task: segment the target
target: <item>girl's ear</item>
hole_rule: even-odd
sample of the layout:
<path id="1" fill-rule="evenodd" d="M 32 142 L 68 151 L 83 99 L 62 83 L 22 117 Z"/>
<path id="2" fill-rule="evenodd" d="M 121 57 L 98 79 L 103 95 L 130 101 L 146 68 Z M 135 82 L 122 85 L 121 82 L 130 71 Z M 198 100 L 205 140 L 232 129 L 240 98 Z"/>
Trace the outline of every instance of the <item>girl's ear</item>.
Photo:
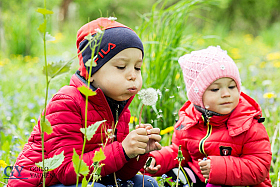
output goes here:
<path id="1" fill-rule="evenodd" d="M 90 77 L 90 81 L 91 83 L 95 80 L 94 79 L 93 77 Z"/>

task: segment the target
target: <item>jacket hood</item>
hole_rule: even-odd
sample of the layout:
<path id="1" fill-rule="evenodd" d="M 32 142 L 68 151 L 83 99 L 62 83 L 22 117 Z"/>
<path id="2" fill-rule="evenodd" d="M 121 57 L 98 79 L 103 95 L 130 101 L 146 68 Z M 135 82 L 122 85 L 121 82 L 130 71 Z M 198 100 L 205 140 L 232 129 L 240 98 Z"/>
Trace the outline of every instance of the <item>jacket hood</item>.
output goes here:
<path id="1" fill-rule="evenodd" d="M 241 92 L 238 105 L 237 106 L 230 114 L 219 116 L 214 116 L 210 118 L 210 124 L 214 126 L 218 126 L 222 124 L 226 124 L 228 128 L 229 134 L 231 136 L 236 136 L 248 130 L 251 126 L 254 119 L 259 119 L 262 115 L 262 113 L 260 105 L 253 99 L 247 95 L 245 93 Z M 181 123 L 177 123 L 177 125 L 183 125 L 184 127 L 182 128 L 189 128 L 193 126 L 199 122 L 199 121 L 203 121 L 202 117 L 202 113 L 197 110 L 193 104 L 189 101 L 188 100 L 180 110 L 179 112 L 180 122 L 183 122 Z"/>

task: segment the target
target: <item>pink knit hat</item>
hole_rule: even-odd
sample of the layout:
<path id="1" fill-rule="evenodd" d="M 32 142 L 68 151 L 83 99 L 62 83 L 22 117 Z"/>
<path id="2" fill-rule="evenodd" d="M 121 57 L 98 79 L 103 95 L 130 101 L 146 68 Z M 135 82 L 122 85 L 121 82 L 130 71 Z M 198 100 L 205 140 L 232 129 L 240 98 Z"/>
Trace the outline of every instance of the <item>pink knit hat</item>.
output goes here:
<path id="1" fill-rule="evenodd" d="M 238 68 L 234 62 L 227 54 L 227 52 L 222 50 L 219 46 L 215 47 L 210 45 L 207 49 L 197 50 L 199 51 L 194 51 L 179 58 L 179 63 L 182 69 L 187 92 L 187 96 L 190 101 L 194 104 L 204 108 L 203 102 L 202 101 L 202 97 L 206 89 L 216 80 L 225 77 L 232 78 L 236 83 L 240 94 L 241 90 L 241 80 L 239 74 Z"/>

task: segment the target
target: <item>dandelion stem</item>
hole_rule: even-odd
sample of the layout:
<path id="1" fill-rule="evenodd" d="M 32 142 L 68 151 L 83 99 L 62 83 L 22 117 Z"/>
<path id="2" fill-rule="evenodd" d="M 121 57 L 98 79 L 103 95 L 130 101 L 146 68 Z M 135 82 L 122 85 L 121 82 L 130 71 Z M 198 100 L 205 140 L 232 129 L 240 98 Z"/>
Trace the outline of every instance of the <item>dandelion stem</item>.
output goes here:
<path id="1" fill-rule="evenodd" d="M 142 105 L 139 116 L 139 126 L 141 123 L 141 118 L 144 105 L 143 103 Z"/>
<path id="2" fill-rule="evenodd" d="M 176 182 L 176 187 L 178 187 L 179 179 L 179 174 L 181 166 L 181 161 L 179 161 L 179 165 L 178 170 Z"/>
<path id="3" fill-rule="evenodd" d="M 117 180 L 116 179 L 116 175 L 114 171 L 114 179 L 116 186 L 117 187 L 118 187 Z"/>

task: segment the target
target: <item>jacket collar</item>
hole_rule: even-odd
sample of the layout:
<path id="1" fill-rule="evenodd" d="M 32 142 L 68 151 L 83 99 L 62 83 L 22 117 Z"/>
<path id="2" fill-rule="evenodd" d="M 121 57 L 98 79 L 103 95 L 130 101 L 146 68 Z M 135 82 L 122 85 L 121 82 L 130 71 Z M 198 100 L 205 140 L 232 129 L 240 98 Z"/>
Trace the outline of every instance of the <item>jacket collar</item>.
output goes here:
<path id="1" fill-rule="evenodd" d="M 224 115 L 218 116 L 220 115 L 213 115 L 210 119 L 210 123 L 213 127 L 214 126 L 226 125 L 231 136 L 236 136 L 248 130 L 251 126 L 254 119 L 258 119 L 262 114 L 259 104 L 250 97 L 244 93 L 242 92 L 241 91 L 239 102 L 237 106 L 230 114 Z M 202 112 L 197 110 L 193 104 L 189 101 L 187 101 L 184 105 L 179 111 L 179 115 L 181 119 L 181 124 L 185 126 L 184 128 L 189 128 L 195 125 L 199 122 L 203 122 L 202 113 Z"/>
<path id="2" fill-rule="evenodd" d="M 112 113 L 114 121 L 116 121 L 116 108 L 118 108 L 118 112 L 119 116 L 121 115 L 122 111 L 124 111 L 127 109 L 134 97 L 135 96 L 130 97 L 128 100 L 124 101 L 116 101 L 104 95 L 103 91 L 99 88 L 97 88 L 93 87 L 90 83 L 90 89 L 96 92 L 96 95 L 88 97 L 89 102 L 91 102 L 100 107 L 104 107 Z M 81 86 L 87 86 L 87 80 L 79 74 L 79 71 L 77 71 L 71 78 L 70 82 L 70 86 L 73 86 L 77 88 Z"/>

